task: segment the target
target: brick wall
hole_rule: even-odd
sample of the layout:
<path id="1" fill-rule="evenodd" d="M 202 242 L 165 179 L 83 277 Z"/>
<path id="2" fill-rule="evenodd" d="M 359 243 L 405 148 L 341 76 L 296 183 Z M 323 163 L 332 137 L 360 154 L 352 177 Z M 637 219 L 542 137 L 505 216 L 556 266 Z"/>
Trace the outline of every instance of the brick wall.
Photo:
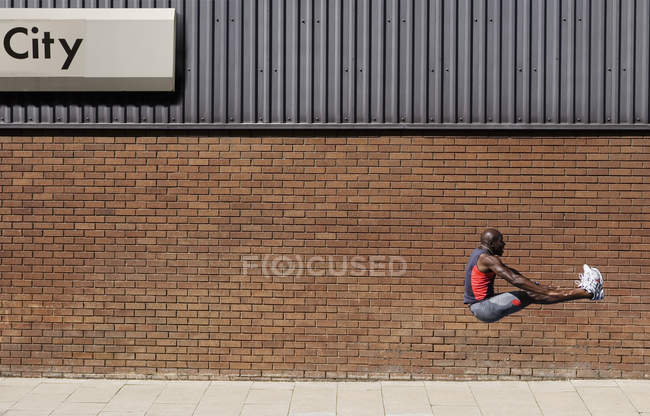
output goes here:
<path id="1" fill-rule="evenodd" d="M 213 378 L 485 379 L 591 377 L 648 377 L 650 373 L 650 259 L 650 142 L 644 137 L 535 138 L 467 137 L 0 137 L 0 375 Z M 605 275 L 607 298 L 599 303 L 584 301 L 528 309 L 489 326 L 474 319 L 461 302 L 465 260 L 486 226 L 499 227 L 507 238 L 505 261 L 531 277 L 560 286 L 571 286 L 583 262 L 598 266 Z"/>

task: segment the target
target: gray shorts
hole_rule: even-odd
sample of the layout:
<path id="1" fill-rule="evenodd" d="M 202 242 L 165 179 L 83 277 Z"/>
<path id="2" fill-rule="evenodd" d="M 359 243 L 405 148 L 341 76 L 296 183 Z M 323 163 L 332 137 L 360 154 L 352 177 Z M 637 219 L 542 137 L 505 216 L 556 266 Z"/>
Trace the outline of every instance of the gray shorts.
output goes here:
<path id="1" fill-rule="evenodd" d="M 470 311 L 480 320 L 487 323 L 495 322 L 506 316 L 516 312 L 531 304 L 532 300 L 526 292 L 522 291 L 515 291 L 500 294 L 470 305 Z"/>

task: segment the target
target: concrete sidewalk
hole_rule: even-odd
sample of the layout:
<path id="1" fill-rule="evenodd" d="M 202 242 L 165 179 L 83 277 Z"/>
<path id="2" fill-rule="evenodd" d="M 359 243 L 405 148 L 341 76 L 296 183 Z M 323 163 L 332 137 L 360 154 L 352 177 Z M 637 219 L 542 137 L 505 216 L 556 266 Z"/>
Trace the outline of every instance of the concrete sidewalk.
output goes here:
<path id="1" fill-rule="evenodd" d="M 344 415 L 348 416 L 403 415 L 413 416 L 428 415 L 444 416 L 503 415 L 601 415 L 605 416 L 650 415 L 650 380 L 592 380 L 520 382 L 259 382 L 96 380 L 37 379 L 0 378 L 0 415 L 5 416 L 146 416 L 250 416 L 293 415 L 311 416 Z"/>

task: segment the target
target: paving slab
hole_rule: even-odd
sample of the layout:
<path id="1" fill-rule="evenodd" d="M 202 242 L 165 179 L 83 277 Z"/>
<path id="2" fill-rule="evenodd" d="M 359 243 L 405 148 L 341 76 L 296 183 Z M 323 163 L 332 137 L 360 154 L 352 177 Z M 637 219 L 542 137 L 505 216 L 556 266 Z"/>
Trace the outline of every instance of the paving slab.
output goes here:
<path id="1" fill-rule="evenodd" d="M 285 404 L 289 404 L 292 398 L 293 390 L 283 389 L 261 388 L 256 388 L 253 386 L 249 391 L 244 404 Z"/>
<path id="2" fill-rule="evenodd" d="M 338 391 L 381 391 L 382 387 L 382 384 L 378 382 L 338 382 Z"/>
<path id="3" fill-rule="evenodd" d="M 39 409 L 32 409 L 26 410 L 14 409 L 10 409 L 1 415 L 4 416 L 49 416 L 52 411 L 51 409 L 45 409 L 47 410 Z"/>
<path id="4" fill-rule="evenodd" d="M 528 384 L 530 389 L 535 396 L 539 393 L 547 393 L 570 392 L 576 392 L 575 386 L 569 381 L 529 381 Z"/>
<path id="5" fill-rule="evenodd" d="M 0 401 L 0 415 L 2 415 L 2 411 L 3 412 L 9 409 L 15 405 L 15 402 L 8 402 Z M 0 397 L 2 397 L 1 395 Z"/>
<path id="6" fill-rule="evenodd" d="M 55 401 L 63 401 L 69 397 L 79 386 L 79 383 L 53 383 L 49 381 L 38 384 L 24 398 L 24 400 L 28 400 L 33 397 Z"/>
<path id="7" fill-rule="evenodd" d="M 630 401 L 637 411 L 641 413 L 650 413 L 650 380 L 622 380 L 617 382 L 617 383 L 622 390 L 624 394 Z"/>
<path id="8" fill-rule="evenodd" d="M 432 411 L 427 392 L 425 388 L 424 383 L 420 382 L 419 384 L 407 383 L 403 385 L 389 384 L 384 383 L 382 386 L 383 400 L 386 415 L 397 416 L 432 416 Z"/>
<path id="9" fill-rule="evenodd" d="M 210 403 L 221 404 L 225 402 L 228 403 L 244 403 L 253 382 L 245 382 L 247 383 L 237 382 L 230 383 L 224 382 L 212 382 L 207 388 L 201 399 L 201 403 Z"/>
<path id="10" fill-rule="evenodd" d="M 256 382 L 250 388 L 244 404 L 241 411 L 241 416 L 286 416 L 288 412 L 292 398 L 294 383 L 288 383 Z"/>
<path id="11" fill-rule="evenodd" d="M 101 412 L 106 405 L 103 403 L 80 403 L 64 402 L 49 415 L 54 416 L 94 416 Z"/>
<path id="12" fill-rule="evenodd" d="M 336 416 L 337 394 L 337 383 L 296 383 L 293 391 L 293 395 L 291 400 L 289 414 L 291 416 Z"/>
<path id="13" fill-rule="evenodd" d="M 378 382 L 381 384 L 382 388 L 389 387 L 413 387 L 418 388 L 422 386 L 424 382 L 425 381 L 380 381 L 382 382 Z"/>
<path id="14" fill-rule="evenodd" d="M 534 382 L 529 382 L 528 384 L 536 400 L 539 407 L 544 415 L 565 416 L 589 416 L 590 414 L 582 399 L 571 382 L 567 381 L 538 381 Z"/>
<path id="15" fill-rule="evenodd" d="M 516 414 L 519 416 L 541 416 L 542 414 L 539 408 L 531 390 L 526 382 L 513 381 L 509 382 L 505 381 L 501 382 L 471 382 L 470 387 L 477 403 L 484 416 L 500 416 L 510 414 Z"/>
<path id="16" fill-rule="evenodd" d="M 204 382 L 200 381 L 196 382 L 192 381 L 183 381 L 167 384 L 156 400 L 156 403 L 177 404 L 191 404 L 195 405 L 199 403 L 210 384 L 208 381 Z"/>
<path id="17" fill-rule="evenodd" d="M 193 416 L 194 412 L 196 408 L 196 404 L 188 404 L 176 403 L 172 404 L 162 403 L 154 403 L 145 414 L 147 416 Z"/>
<path id="18" fill-rule="evenodd" d="M 30 385 L 34 387 L 42 383 L 46 379 L 39 378 L 18 378 L 4 377 L 0 377 L 0 385 Z"/>
<path id="19" fill-rule="evenodd" d="M 295 386 L 295 382 L 274 382 L 268 381 L 270 382 L 253 382 L 249 389 L 268 390 L 293 390 Z"/>
<path id="20" fill-rule="evenodd" d="M 212 382 L 206 390 L 196 409 L 194 416 L 213 416 L 217 413 L 222 416 L 239 416 L 243 407 L 250 388 L 253 382 Z"/>
<path id="21" fill-rule="evenodd" d="M 446 406 L 440 406 L 434 405 L 432 407 L 433 415 L 436 416 L 482 416 L 479 408 L 472 406 L 456 406 L 452 405 Z"/>
<path id="22" fill-rule="evenodd" d="M 14 402 L 20 400 L 33 390 L 36 386 L 28 385 L 24 385 L 17 384 L 13 385 L 0 385 L 0 401 L 5 402 Z"/>
<path id="23" fill-rule="evenodd" d="M 60 406 L 78 387 L 78 384 L 73 384 L 53 383 L 48 381 L 35 386 L 29 393 L 21 398 L 9 411 L 31 411 L 35 413 L 46 412 L 50 413 Z"/>
<path id="24" fill-rule="evenodd" d="M 572 392 L 544 392 L 536 393 L 535 396 L 539 407 L 544 415 L 567 416 L 589 416 L 590 413 L 582 399 L 578 393 L 574 391 Z"/>
<path id="25" fill-rule="evenodd" d="M 425 382 L 424 385 L 428 395 L 431 405 L 436 406 L 452 406 L 473 407 L 477 407 L 476 403 L 468 382 L 452 382 L 442 381 L 440 382 Z"/>
<path id="26" fill-rule="evenodd" d="M 179 383 L 183 381 L 167 380 L 144 379 L 134 379 L 132 380 L 127 380 L 126 379 L 125 384 L 134 385 L 152 385 L 165 386 L 170 383 Z"/>
<path id="27" fill-rule="evenodd" d="M 244 404 L 231 404 L 217 405 L 205 404 L 201 403 L 196 409 L 192 416 L 213 416 L 217 415 L 222 416 L 240 416 Z"/>
<path id="28" fill-rule="evenodd" d="M 576 388 L 582 399 L 592 416 L 637 416 L 639 413 L 615 382 L 615 387 L 578 387 Z"/>
<path id="29" fill-rule="evenodd" d="M 285 404 L 245 404 L 241 412 L 241 416 L 286 416 L 288 411 L 289 404 L 287 403 Z"/>
<path id="30" fill-rule="evenodd" d="M 572 380 L 571 383 L 575 388 L 582 387 L 618 387 L 618 384 L 616 380 L 604 379 L 585 379 L 583 380 L 579 379 L 577 380 Z"/>
<path id="31" fill-rule="evenodd" d="M 337 416 L 384 416 L 385 414 L 382 397 L 382 392 L 380 388 L 368 388 L 368 386 L 355 388 L 347 383 L 341 383 L 347 386 L 339 386 L 337 405 Z"/>
<path id="32" fill-rule="evenodd" d="M 165 387 L 165 385 L 157 384 L 125 384 L 118 392 L 108 404 L 103 412 L 134 412 L 132 413 L 146 412 L 153 404 Z"/>
<path id="33" fill-rule="evenodd" d="M 67 399 L 68 402 L 83 403 L 108 403 L 124 385 L 124 382 L 106 380 L 108 381 L 94 381 L 94 380 L 88 383 L 80 385 Z"/>
<path id="34" fill-rule="evenodd" d="M 104 411 L 100 412 L 98 416 L 145 416 L 145 411 L 128 411 L 122 410 L 124 411 Z"/>

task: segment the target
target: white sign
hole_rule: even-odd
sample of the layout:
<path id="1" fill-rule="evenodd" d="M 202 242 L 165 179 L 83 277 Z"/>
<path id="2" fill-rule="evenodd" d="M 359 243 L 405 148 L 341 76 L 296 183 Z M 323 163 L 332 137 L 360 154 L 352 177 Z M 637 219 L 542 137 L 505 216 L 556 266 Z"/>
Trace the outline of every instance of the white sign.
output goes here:
<path id="1" fill-rule="evenodd" d="M 0 8 L 0 91 L 173 91 L 175 84 L 175 9 L 16 9 Z"/>

